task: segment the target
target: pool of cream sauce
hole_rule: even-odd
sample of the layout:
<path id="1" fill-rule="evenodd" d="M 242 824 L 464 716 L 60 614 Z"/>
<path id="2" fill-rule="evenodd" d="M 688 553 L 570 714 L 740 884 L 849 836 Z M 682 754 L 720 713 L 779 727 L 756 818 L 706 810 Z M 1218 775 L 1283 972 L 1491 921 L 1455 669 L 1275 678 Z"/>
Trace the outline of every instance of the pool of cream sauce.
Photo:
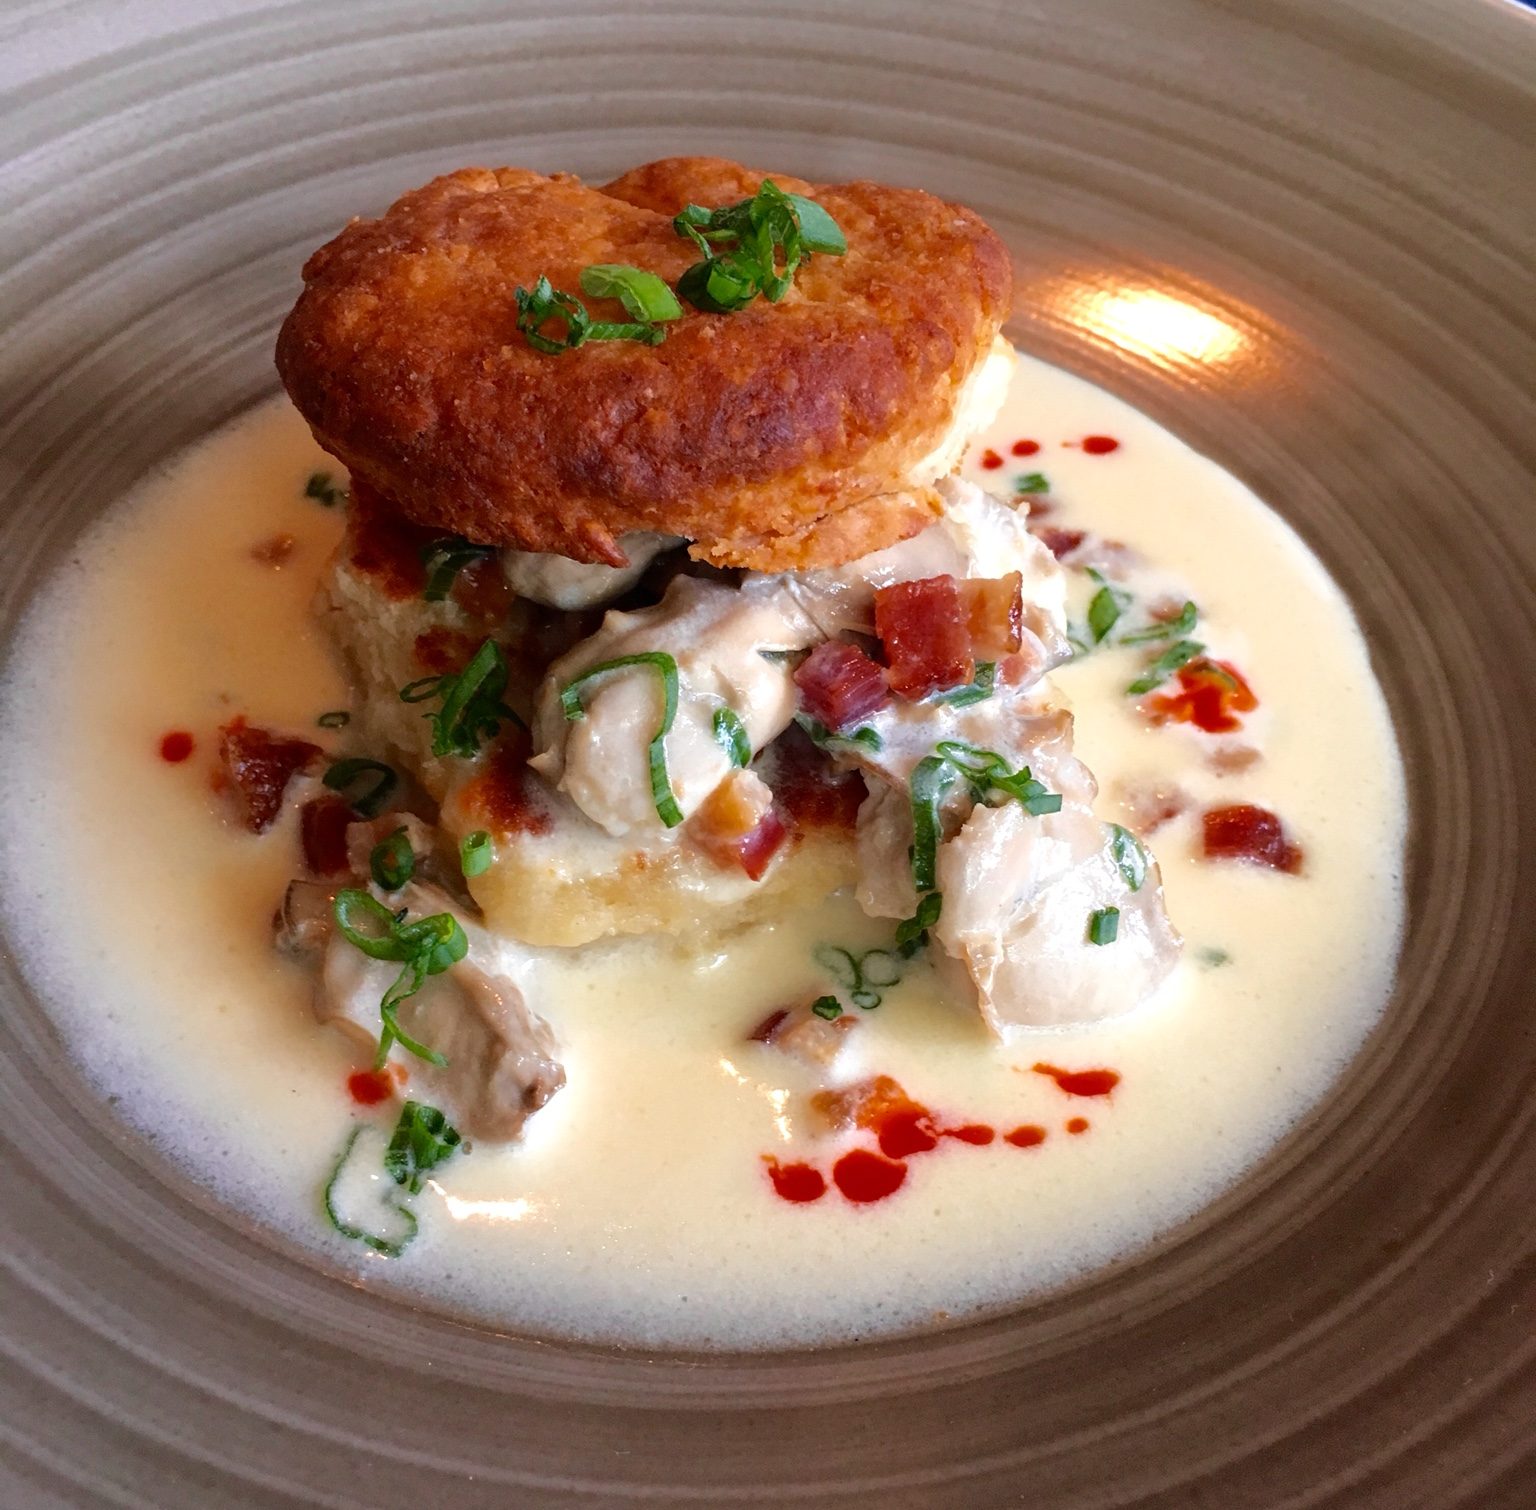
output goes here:
<path id="1" fill-rule="evenodd" d="M 1018 1302 L 1143 1248 L 1226 1190 L 1310 1110 L 1357 1049 L 1389 998 L 1400 924 L 1405 805 L 1398 752 L 1365 646 L 1343 598 L 1295 534 L 1243 486 L 1144 416 L 1074 376 L 1024 358 L 1005 411 L 969 451 L 968 474 L 1003 493 L 1022 471 L 1046 473 L 1060 524 L 1124 540 L 1190 589 L 1211 649 L 1239 664 L 1261 697 L 1262 764 L 1220 777 L 1201 759 L 1208 737 L 1185 726 L 1149 727 L 1122 690 L 1141 664 L 1132 650 L 1098 652 L 1056 674 L 1077 715 L 1077 750 L 1099 777 L 1106 818 L 1116 779 L 1174 779 L 1204 804 L 1255 801 L 1279 811 L 1307 852 L 1303 877 L 1197 859 L 1199 821 L 1182 817 L 1151 838 L 1186 956 L 1157 1001 L 1123 1021 L 996 1044 L 916 966 L 857 1027 L 858 1058 L 951 1120 L 1043 1126 L 1039 1148 L 943 1146 L 913 1161 L 903 1190 L 877 1206 L 775 1198 L 760 1156 L 828 1158 L 802 1111 L 806 1077 L 744 1033 L 779 1003 L 831 985 L 811 958 L 816 944 L 881 945 L 889 934 L 844 897 L 688 952 L 654 940 L 596 947 L 555 965 L 540 1009 L 558 1030 L 570 1081 L 514 1149 L 478 1149 L 444 1167 L 420 1199 L 422 1236 L 398 1261 L 370 1255 L 326 1229 L 318 1191 L 355 1114 L 343 1088 L 353 1052 L 309 1016 L 307 979 L 271 951 L 269 918 L 298 857 L 291 815 L 261 838 L 240 830 L 211 786 L 219 725 L 239 711 L 258 724 L 304 731 L 347 694 L 307 609 L 317 575 L 341 528 L 338 514 L 302 496 L 311 471 L 332 468 L 284 400 L 273 400 L 180 459 L 113 509 L 39 598 L 14 646 L 0 695 L 0 757 L 8 773 L 0 840 L 8 873 L 30 879 L 2 902 L 12 936 L 50 936 L 51 950 L 22 952 L 75 1060 L 134 1128 L 228 1203 L 327 1262 L 427 1305 L 523 1331 L 655 1346 L 765 1348 L 887 1335 Z M 1113 1066 L 1123 1077 L 1111 1098 L 1076 1101 L 1028 1068 L 1040 1058 L 1071 1068 Z M 277 532 L 295 537 L 281 569 L 253 561 L 250 547 Z M 160 735 L 184 727 L 198 746 L 184 765 L 159 759 Z M 1121 442 L 1104 456 L 1074 444 L 1092 433 Z M 1015 462 L 1009 444 L 1035 438 L 1041 452 Z M 978 469 L 989 445 L 1008 459 L 1003 469 Z"/>

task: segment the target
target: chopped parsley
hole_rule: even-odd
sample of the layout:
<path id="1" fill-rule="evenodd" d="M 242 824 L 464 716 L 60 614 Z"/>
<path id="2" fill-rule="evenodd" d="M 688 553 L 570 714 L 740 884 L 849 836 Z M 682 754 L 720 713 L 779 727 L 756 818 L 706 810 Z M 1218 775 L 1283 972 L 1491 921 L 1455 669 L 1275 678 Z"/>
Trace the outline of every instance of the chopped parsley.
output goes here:
<path id="1" fill-rule="evenodd" d="M 676 715 L 679 693 L 679 679 L 676 661 L 670 654 L 658 651 L 639 653 L 615 658 L 590 667 L 566 684 L 559 693 L 563 714 L 568 721 L 578 721 L 585 717 L 580 692 L 595 679 L 628 667 L 649 667 L 660 676 L 663 693 L 663 713 L 660 723 L 648 744 L 648 763 L 652 797 L 658 815 L 665 826 L 671 828 L 681 825 L 683 816 L 671 787 L 665 753 L 665 736 L 670 732 Z"/>

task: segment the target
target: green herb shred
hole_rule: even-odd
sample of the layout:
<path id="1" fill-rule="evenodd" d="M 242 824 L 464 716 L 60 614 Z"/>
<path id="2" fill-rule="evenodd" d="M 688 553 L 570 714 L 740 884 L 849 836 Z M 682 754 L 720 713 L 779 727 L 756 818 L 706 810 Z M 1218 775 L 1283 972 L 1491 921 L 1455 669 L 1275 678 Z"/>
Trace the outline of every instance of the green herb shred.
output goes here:
<path id="1" fill-rule="evenodd" d="M 1090 602 L 1088 612 L 1088 626 L 1095 643 L 1101 643 L 1118 621 L 1131 600 L 1131 594 L 1107 581 L 1099 571 L 1091 567 L 1087 569 L 1089 575 L 1099 586 Z"/>
<path id="2" fill-rule="evenodd" d="M 1014 493 L 1019 496 L 1039 495 L 1046 493 L 1051 489 L 1046 475 L 1038 471 L 1023 474 L 1014 480 Z"/>
<path id="3" fill-rule="evenodd" d="M 932 891 L 921 898 L 914 914 L 898 923 L 895 935 L 898 952 L 908 958 L 926 943 L 928 930 L 937 924 L 941 915 L 943 898 L 940 892 Z"/>
<path id="4" fill-rule="evenodd" d="M 1177 618 L 1154 623 L 1142 629 L 1122 635 L 1118 642 L 1123 645 L 1131 645 L 1152 643 L 1163 640 L 1186 637 L 1194 631 L 1198 620 L 1198 611 L 1194 602 L 1186 600 Z"/>
<path id="5" fill-rule="evenodd" d="M 547 276 L 539 275 L 531 289 L 519 286 L 513 293 L 517 309 L 517 328 L 533 348 L 549 355 L 576 349 L 588 341 L 631 340 L 658 346 L 666 337 L 665 321 L 680 317 L 682 311 L 660 278 L 639 269 L 615 265 L 592 265 L 581 274 L 582 287 L 595 297 L 618 297 L 631 314 L 639 307 L 665 308 L 669 299 L 673 311 L 626 322 L 594 321 L 579 297 L 553 287 Z M 554 326 L 564 327 L 561 334 L 552 333 Z"/>
<path id="6" fill-rule="evenodd" d="M 744 768 L 750 764 L 752 757 L 752 748 L 745 727 L 740 718 L 731 708 L 723 706 L 715 710 L 712 720 L 712 730 L 714 738 L 724 751 L 734 767 Z"/>
<path id="7" fill-rule="evenodd" d="M 459 673 L 422 678 L 400 689 L 401 701 L 418 702 L 435 697 L 442 700 L 438 711 L 427 715 L 432 727 L 432 753 L 437 756 L 475 757 L 483 740 L 497 735 L 503 722 L 522 724 L 516 713 L 501 700 L 508 680 L 508 666 L 499 644 L 487 638 Z"/>
<path id="8" fill-rule="evenodd" d="M 648 745 L 648 760 L 651 790 L 656 811 L 666 827 L 672 828 L 682 824 L 683 816 L 671 787 L 666 760 L 665 739 L 675 721 L 679 692 L 679 679 L 676 661 L 670 654 L 660 651 L 639 653 L 615 658 L 591 667 L 566 684 L 559 694 L 564 717 L 569 721 L 578 721 L 586 716 L 580 692 L 595 679 L 628 667 L 648 667 L 660 676 L 663 693 L 663 713 L 660 723 Z"/>
<path id="9" fill-rule="evenodd" d="M 449 535 L 436 538 L 421 548 L 420 558 L 427 575 L 423 593 L 424 600 L 435 602 L 447 600 L 459 573 L 473 563 L 492 558 L 496 553 L 494 548 L 472 543 L 459 536 Z"/>
<path id="10" fill-rule="evenodd" d="M 347 498 L 347 491 L 337 485 L 332 473 L 324 471 L 316 471 L 309 476 L 304 489 L 304 496 L 320 503 L 326 507 L 333 507 Z"/>
<path id="11" fill-rule="evenodd" d="M 983 701 L 995 694 L 996 662 L 979 662 L 976 667 L 974 680 L 969 684 L 931 695 L 925 701 L 929 703 L 956 707 L 967 706 Z"/>
<path id="12" fill-rule="evenodd" d="M 413 1195 L 420 1193 L 425 1176 L 453 1156 L 462 1143 L 462 1137 L 438 1108 L 408 1100 L 403 1107 L 383 1158 L 385 1172 L 397 1183 Z"/>
<path id="13" fill-rule="evenodd" d="M 831 752 L 841 746 L 860 746 L 871 752 L 879 752 L 883 747 L 883 740 L 877 729 L 869 725 L 862 726 L 848 733 L 835 732 L 808 714 L 798 713 L 793 717 L 795 722 L 817 746 Z"/>
<path id="14" fill-rule="evenodd" d="M 336 1203 L 337 1186 L 364 1129 L 360 1124 L 354 1127 L 344 1143 L 323 1190 L 323 1210 L 333 1229 L 346 1238 L 359 1242 L 380 1255 L 390 1258 L 398 1258 L 418 1233 L 419 1225 L 414 1211 L 403 1201 L 381 1203 L 384 1209 L 400 1219 L 406 1229 L 398 1237 L 388 1238 L 367 1231 L 342 1218 Z"/>
<path id="15" fill-rule="evenodd" d="M 849 1001 L 862 1010 L 873 1010 L 881 1005 L 884 991 L 897 984 L 902 978 L 904 961 L 895 951 L 876 948 L 859 955 L 838 945 L 822 944 L 813 951 L 813 958 L 847 992 Z"/>
<path id="16" fill-rule="evenodd" d="M 1134 892 L 1139 890 L 1146 877 L 1148 865 L 1148 857 L 1145 849 L 1135 834 L 1119 824 L 1110 824 L 1111 835 L 1110 844 L 1112 858 L 1130 890 Z"/>
<path id="17" fill-rule="evenodd" d="M 598 264 L 587 266 L 580 275 L 580 286 L 584 293 L 593 298 L 607 297 L 618 299 L 628 314 L 638 321 L 667 322 L 681 318 L 683 311 L 674 293 L 657 274 L 628 265 Z"/>
<path id="18" fill-rule="evenodd" d="M 330 710 L 321 714 L 316 721 L 318 727 L 329 729 L 339 729 L 347 726 L 350 722 L 350 712 L 343 710 Z"/>
<path id="19" fill-rule="evenodd" d="M 334 762 L 324 773 L 322 781 L 327 788 L 345 794 L 363 780 L 371 777 L 371 782 L 362 790 L 346 798 L 349 804 L 361 817 L 372 818 L 382 811 L 399 784 L 398 774 L 385 763 L 367 758 L 353 757 Z"/>
<path id="20" fill-rule="evenodd" d="M 1107 907 L 1093 911 L 1088 919 L 1087 938 L 1092 944 L 1102 946 L 1111 944 L 1117 940 L 1120 913 L 1117 907 Z"/>
<path id="21" fill-rule="evenodd" d="M 1151 691 L 1165 682 L 1168 676 L 1202 653 L 1206 646 L 1196 641 L 1184 639 L 1172 645 L 1154 660 L 1143 675 L 1130 683 L 1126 689 L 1127 695 L 1137 696 Z"/>
<path id="22" fill-rule="evenodd" d="M 467 878 L 473 878 L 486 872 L 494 861 L 494 846 L 490 834 L 484 830 L 478 830 L 467 835 L 461 840 L 459 849 L 461 873 Z"/>
<path id="23" fill-rule="evenodd" d="M 811 1011 L 817 1016 L 829 1021 L 835 1020 L 842 1015 L 842 1008 L 836 997 L 832 995 L 821 995 L 811 1005 Z"/>
<path id="24" fill-rule="evenodd" d="M 440 1054 L 409 1037 L 398 1024 L 397 1006 L 420 990 L 427 977 L 442 973 L 467 955 L 468 941 L 457 919 L 445 912 L 407 923 L 405 911 L 393 912 L 364 890 L 347 888 L 339 891 L 333 903 L 333 914 L 339 930 L 348 941 L 372 959 L 402 963 L 401 972 L 380 1001 L 382 1029 L 374 1065 L 382 1068 L 394 1043 L 427 1062 L 440 1066 L 447 1063 Z"/>

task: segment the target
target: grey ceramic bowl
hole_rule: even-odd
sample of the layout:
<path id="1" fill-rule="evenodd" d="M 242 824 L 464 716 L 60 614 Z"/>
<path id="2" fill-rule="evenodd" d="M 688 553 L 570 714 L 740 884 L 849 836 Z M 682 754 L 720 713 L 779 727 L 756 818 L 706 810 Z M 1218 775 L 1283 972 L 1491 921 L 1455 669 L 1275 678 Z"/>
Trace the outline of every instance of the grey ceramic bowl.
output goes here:
<path id="1" fill-rule="evenodd" d="M 146 469 L 276 387 L 269 351 L 304 255 L 339 224 L 439 170 L 480 161 L 605 174 L 670 151 L 713 151 L 823 179 L 860 175 L 922 185 L 972 204 L 1007 235 L 1018 261 L 1020 342 L 1125 396 L 1230 467 L 1291 519 L 1339 579 L 1364 621 L 1409 761 L 1413 823 L 1410 925 L 1399 990 L 1385 1021 L 1323 1107 L 1237 1190 L 1142 1257 L 1009 1315 L 918 1338 L 795 1356 L 658 1356 L 549 1345 L 467 1328 L 340 1284 L 231 1219 L 128 1136 L 75 1077 L 15 968 L 43 940 L 14 938 L 0 974 L 0 1167 L 4 1167 L 0 1499 L 8 1507 L 719 1505 L 1520 1507 L 1536 1504 L 1536 1191 L 1533 876 L 1536 852 L 1536 517 L 1536 21 L 1501 0 L 1048 0 L 801 4 L 610 0 L 309 3 L 42 1 L 1 11 L 3 260 L 0 264 L 0 587 L 6 624 L 87 521 Z M 1218 364 L 1103 321 L 1103 293 L 1162 289 L 1235 327 L 1241 356 Z"/>

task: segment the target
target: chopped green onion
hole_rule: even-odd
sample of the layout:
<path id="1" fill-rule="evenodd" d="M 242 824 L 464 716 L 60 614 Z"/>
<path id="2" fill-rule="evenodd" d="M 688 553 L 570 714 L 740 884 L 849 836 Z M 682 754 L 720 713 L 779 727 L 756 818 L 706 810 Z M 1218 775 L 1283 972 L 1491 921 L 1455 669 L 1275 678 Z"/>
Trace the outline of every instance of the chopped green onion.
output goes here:
<path id="1" fill-rule="evenodd" d="M 1089 604 L 1088 623 L 1095 643 L 1102 642 L 1119 619 L 1131 600 L 1130 593 L 1109 583 L 1100 572 L 1090 567 L 1087 573 L 1100 585 Z"/>
<path id="2" fill-rule="evenodd" d="M 344 1237 L 361 1243 L 384 1257 L 398 1258 L 419 1231 L 416 1215 L 405 1202 L 385 1202 L 384 1208 L 402 1219 L 406 1225 L 404 1233 L 396 1239 L 384 1238 L 368 1232 L 345 1220 L 338 1211 L 336 1203 L 336 1187 L 364 1129 L 360 1124 L 352 1129 L 331 1172 L 323 1191 L 323 1209 L 334 1230 Z"/>
<path id="3" fill-rule="evenodd" d="M 863 1010 L 872 1010 L 880 1006 L 883 999 L 882 992 L 898 983 L 903 975 L 903 959 L 898 953 L 883 949 L 873 949 L 860 956 L 838 946 L 823 944 L 813 950 L 813 957 L 847 992 L 853 1004 Z"/>
<path id="4" fill-rule="evenodd" d="M 628 265 L 598 264 L 587 266 L 580 275 L 580 287 L 587 296 L 617 298 L 635 320 L 661 322 L 679 319 L 683 312 L 673 292 L 657 274 Z"/>
<path id="5" fill-rule="evenodd" d="M 1111 837 L 1110 844 L 1111 854 L 1122 876 L 1132 892 L 1138 891 L 1145 880 L 1148 866 L 1148 856 L 1137 836 L 1121 825 L 1110 823 Z"/>
<path id="6" fill-rule="evenodd" d="M 400 828 L 372 848 L 369 862 L 372 879 L 383 891 L 397 891 L 412 878 L 415 868 L 415 855 L 405 828 Z"/>
<path id="7" fill-rule="evenodd" d="M 1120 910 L 1114 907 L 1105 907 L 1090 914 L 1087 931 L 1088 941 L 1096 945 L 1107 945 L 1117 941 Z"/>
<path id="8" fill-rule="evenodd" d="M 316 721 L 318 727 L 329 729 L 339 729 L 349 724 L 351 715 L 347 710 L 331 710 L 321 714 Z"/>
<path id="9" fill-rule="evenodd" d="M 665 325 L 652 322 L 594 322 L 580 299 L 566 292 L 554 289 L 546 275 L 540 275 L 531 289 L 520 286 L 513 291 L 518 312 L 516 325 L 530 345 L 541 352 L 553 354 L 578 348 L 589 340 L 634 340 L 653 345 L 660 344 L 666 334 Z M 558 338 L 548 332 L 550 321 L 558 321 L 564 325 L 564 335 Z"/>
<path id="10" fill-rule="evenodd" d="M 460 861 L 462 874 L 468 879 L 478 876 L 489 870 L 494 858 L 494 846 L 488 831 L 478 830 L 464 837 L 460 844 Z"/>
<path id="11" fill-rule="evenodd" d="M 920 895 L 935 890 L 937 853 L 941 835 L 940 804 L 955 779 L 956 769 L 943 755 L 927 756 L 917 764 L 910 779 L 910 799 L 914 836 L 911 864 L 914 885 Z"/>
<path id="12" fill-rule="evenodd" d="M 874 727 L 866 725 L 846 734 L 832 731 L 819 721 L 807 714 L 798 713 L 793 717 L 796 723 L 818 747 L 831 751 L 837 746 L 858 745 L 872 752 L 879 752 L 883 747 L 882 737 Z"/>
<path id="13" fill-rule="evenodd" d="M 1043 473 L 1036 471 L 1020 475 L 1014 482 L 1014 490 L 1017 495 L 1023 496 L 1044 494 L 1050 490 L 1049 481 Z"/>
<path id="14" fill-rule="evenodd" d="M 996 663 L 992 662 L 979 662 L 976 667 L 973 683 L 929 696 L 925 701 L 931 704 L 957 707 L 968 706 L 990 698 L 995 692 Z"/>
<path id="15" fill-rule="evenodd" d="M 329 789 L 344 793 L 362 778 L 370 776 L 374 778 L 372 784 L 357 795 L 348 797 L 349 804 L 361 817 L 372 818 L 380 813 L 398 785 L 398 774 L 388 765 L 375 760 L 363 758 L 348 758 L 333 763 L 322 776 L 323 784 Z"/>
<path id="16" fill-rule="evenodd" d="M 333 474 L 325 471 L 317 471 L 308 478 L 303 495 L 320 503 L 326 507 L 332 507 L 347 498 L 347 492 L 336 484 Z"/>
<path id="17" fill-rule="evenodd" d="M 829 1021 L 835 1020 L 841 1016 L 843 1010 L 835 995 L 822 995 L 811 1004 L 811 1011 L 817 1016 Z"/>
<path id="18" fill-rule="evenodd" d="M 406 1101 L 383 1158 L 384 1169 L 397 1184 L 405 1187 L 410 1194 L 419 1194 L 425 1176 L 454 1155 L 462 1143 L 462 1137 L 437 1108 L 413 1101 Z"/>
<path id="19" fill-rule="evenodd" d="M 1198 620 L 1198 611 L 1194 602 L 1186 600 L 1178 617 L 1167 621 L 1155 623 L 1141 630 L 1122 635 L 1118 642 L 1123 645 L 1141 644 L 1186 636 L 1192 633 Z"/>
<path id="20" fill-rule="evenodd" d="M 433 674 L 412 681 L 399 689 L 398 696 L 401 701 L 410 704 L 421 702 L 436 696 L 443 680 L 442 674 Z"/>
<path id="21" fill-rule="evenodd" d="M 1216 947 L 1203 947 L 1197 951 L 1196 958 L 1201 965 L 1208 968 L 1214 968 L 1224 966 L 1231 962 L 1231 956 L 1226 950 Z"/>
<path id="22" fill-rule="evenodd" d="M 1020 803 L 1031 816 L 1042 816 L 1059 812 L 1062 806 L 1062 795 L 1050 792 L 1032 776 L 1028 765 L 1011 772 L 1000 754 L 959 741 L 940 741 L 935 751 L 964 776 L 978 801 L 984 800 L 994 789 Z"/>
<path id="23" fill-rule="evenodd" d="M 496 553 L 495 548 L 474 544 L 454 534 L 433 539 L 421 548 L 420 557 L 427 574 L 422 597 L 427 601 L 443 601 L 448 598 L 460 571 L 473 563 L 493 557 Z"/>
<path id="24" fill-rule="evenodd" d="M 429 691 L 423 690 L 431 679 L 424 678 L 402 689 L 400 695 L 404 701 L 420 701 L 431 695 L 443 699 L 437 713 L 427 715 L 433 729 L 432 752 L 435 756 L 457 755 L 468 758 L 478 754 L 482 740 L 498 733 L 503 721 L 521 723 L 514 711 L 501 700 L 508 678 L 507 662 L 499 645 L 488 637 L 460 672 L 439 677 Z"/>
<path id="25" fill-rule="evenodd" d="M 750 764 L 752 757 L 752 748 L 743 723 L 737 714 L 727 706 L 715 709 L 712 720 L 712 733 L 734 767 L 744 768 Z"/>
<path id="26" fill-rule="evenodd" d="M 348 888 L 338 892 L 333 904 L 333 916 L 342 935 L 369 958 L 402 963 L 402 971 L 381 1000 L 380 1010 L 383 1026 L 375 1064 L 382 1068 L 393 1043 L 398 1041 L 407 1051 L 440 1067 L 446 1062 L 441 1055 L 410 1038 L 399 1026 L 395 1008 L 419 990 L 427 977 L 441 973 L 466 956 L 469 943 L 457 919 L 450 913 L 435 914 L 407 924 L 404 908 L 397 915 L 364 890 Z"/>
<path id="27" fill-rule="evenodd" d="M 644 666 L 654 669 L 661 678 L 663 694 L 663 716 L 648 746 L 648 764 L 653 801 L 661 821 L 668 829 L 680 825 L 683 817 L 670 784 L 665 753 L 665 736 L 670 732 L 676 715 L 679 692 L 679 678 L 675 658 L 664 652 L 644 652 L 611 659 L 589 668 L 568 683 L 559 692 L 562 709 L 567 721 L 577 721 L 586 716 L 581 700 L 581 689 L 596 678 L 627 667 Z"/>
<path id="28" fill-rule="evenodd" d="M 1144 674 L 1129 684 L 1126 689 L 1127 695 L 1141 695 L 1151 691 L 1162 684 L 1171 673 L 1179 669 L 1204 651 L 1205 645 L 1195 641 L 1186 639 L 1177 642 L 1162 653 L 1150 666 Z"/>
<path id="29" fill-rule="evenodd" d="M 913 916 L 898 923 L 895 936 L 899 951 L 909 955 L 926 942 L 927 931 L 937 924 L 941 915 L 943 898 L 940 892 L 932 891 L 921 899 Z"/>
<path id="30" fill-rule="evenodd" d="M 785 197 L 794 208 L 799 225 L 803 249 L 809 252 L 843 256 L 847 249 L 846 237 L 829 213 L 818 202 L 797 194 L 786 193 Z"/>

